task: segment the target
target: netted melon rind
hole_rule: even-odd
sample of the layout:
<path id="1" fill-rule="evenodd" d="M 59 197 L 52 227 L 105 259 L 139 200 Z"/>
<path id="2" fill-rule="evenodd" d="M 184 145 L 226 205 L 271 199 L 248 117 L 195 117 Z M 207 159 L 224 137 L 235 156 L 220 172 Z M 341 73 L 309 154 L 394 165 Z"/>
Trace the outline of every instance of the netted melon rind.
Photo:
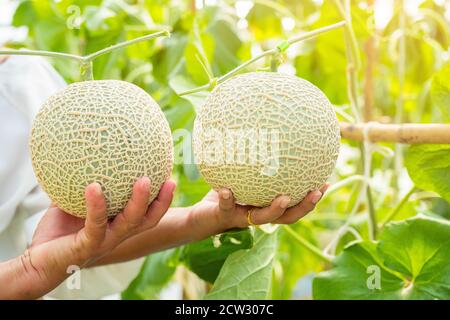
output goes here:
<path id="1" fill-rule="evenodd" d="M 326 96 L 315 86 L 306 80 L 293 76 L 268 72 L 254 72 L 240 75 L 232 78 L 217 86 L 210 95 L 198 114 L 194 124 L 193 141 L 194 154 L 200 171 L 206 182 L 216 190 L 222 187 L 230 188 L 238 203 L 261 207 L 268 206 L 274 198 L 280 195 L 287 195 L 291 197 L 290 207 L 297 204 L 305 197 L 308 192 L 322 187 L 331 174 L 338 156 L 340 143 L 340 134 L 338 121 L 332 106 Z M 251 163 L 248 157 L 245 162 L 235 163 L 215 163 L 208 158 L 212 152 L 205 147 L 217 132 L 224 132 L 243 129 L 244 134 L 239 138 L 248 141 L 253 141 L 244 132 L 266 130 L 278 132 L 279 143 L 278 158 L 278 167 L 274 175 L 265 174 L 264 167 L 268 166 L 263 160 Z M 250 147 L 250 142 L 244 149 L 238 151 L 244 158 Z M 225 155 L 228 151 L 225 143 L 222 148 Z"/>
<path id="2" fill-rule="evenodd" d="M 144 90 L 128 82 L 113 80 L 89 81 L 74 83 L 49 98 L 34 120 L 30 142 L 33 169 L 40 184 L 55 204 L 68 213 L 80 217 L 86 217 L 86 207 L 84 193 L 85 187 L 92 182 L 99 182 L 104 192 L 107 204 L 107 213 L 109 217 L 115 216 L 123 209 L 131 196 L 133 183 L 140 177 L 148 176 L 151 182 L 151 192 L 149 203 L 156 197 L 162 184 L 170 177 L 173 163 L 173 149 L 170 127 L 158 105 Z"/>

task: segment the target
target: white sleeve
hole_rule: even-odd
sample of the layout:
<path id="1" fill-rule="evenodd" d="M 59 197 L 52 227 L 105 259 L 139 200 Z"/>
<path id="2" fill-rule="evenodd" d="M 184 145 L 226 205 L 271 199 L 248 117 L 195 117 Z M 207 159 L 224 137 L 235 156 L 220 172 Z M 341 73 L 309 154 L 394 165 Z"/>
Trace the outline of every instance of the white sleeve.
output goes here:
<path id="1" fill-rule="evenodd" d="M 39 187 L 33 172 L 28 147 L 28 139 L 33 119 L 41 106 L 48 97 L 67 85 L 61 77 L 44 59 L 36 57 L 13 56 L 0 65 L 0 233 L 8 227 L 14 216 L 20 212 L 26 216 L 30 216 L 43 210 L 49 205 L 49 199 Z"/>

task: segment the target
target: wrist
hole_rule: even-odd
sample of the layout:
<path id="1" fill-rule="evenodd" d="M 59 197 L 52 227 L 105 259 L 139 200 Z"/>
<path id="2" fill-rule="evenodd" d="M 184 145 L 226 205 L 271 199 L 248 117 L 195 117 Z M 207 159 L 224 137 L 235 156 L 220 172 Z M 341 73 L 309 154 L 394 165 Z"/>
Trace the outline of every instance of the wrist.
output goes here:
<path id="1" fill-rule="evenodd" d="M 221 233 L 225 231 L 234 227 L 231 222 L 230 219 L 214 206 L 209 207 L 211 208 L 206 208 L 202 206 L 195 205 L 188 208 L 188 218 L 187 225 L 190 230 L 198 230 L 194 236 L 196 239 L 192 240 L 199 240 L 209 236 Z"/>
<path id="2" fill-rule="evenodd" d="M 40 281 L 36 278 L 29 255 L 25 252 L 24 254 L 0 264 L 0 282 L 6 285 L 1 286 L 0 293 L 0 299 L 36 299 L 44 294 L 39 294 Z M 33 269 L 33 271 L 29 269 Z"/>
<path id="3" fill-rule="evenodd" d="M 215 220 L 220 229 L 217 233 L 221 233 L 231 229 L 235 229 L 239 228 L 240 229 L 245 228 L 249 226 L 246 218 L 237 210 L 233 210 L 233 212 L 225 212 L 218 208 L 214 212 Z"/>

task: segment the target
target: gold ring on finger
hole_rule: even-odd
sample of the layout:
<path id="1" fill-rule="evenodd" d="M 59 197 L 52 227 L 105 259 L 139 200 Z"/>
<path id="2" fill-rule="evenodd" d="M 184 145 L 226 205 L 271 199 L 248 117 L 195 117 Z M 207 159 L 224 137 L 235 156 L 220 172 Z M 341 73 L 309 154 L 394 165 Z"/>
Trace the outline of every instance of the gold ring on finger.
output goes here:
<path id="1" fill-rule="evenodd" d="M 247 215 L 247 221 L 250 226 L 259 226 L 253 222 L 252 219 L 252 215 L 255 210 L 257 209 L 255 208 L 251 208 L 253 209 L 248 210 Z"/>

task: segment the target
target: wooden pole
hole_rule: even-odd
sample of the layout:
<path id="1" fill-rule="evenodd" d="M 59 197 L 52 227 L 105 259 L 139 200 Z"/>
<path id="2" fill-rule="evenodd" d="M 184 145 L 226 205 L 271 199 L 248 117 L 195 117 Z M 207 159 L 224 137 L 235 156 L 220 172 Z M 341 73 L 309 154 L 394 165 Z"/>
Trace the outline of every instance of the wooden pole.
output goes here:
<path id="1" fill-rule="evenodd" d="M 388 142 L 410 144 L 450 144 L 450 124 L 418 124 L 414 123 L 396 124 L 383 124 L 374 122 L 364 123 L 349 123 L 341 122 L 340 124 L 341 134 L 342 138 L 351 140 L 362 141 L 364 138 L 364 131 L 366 131 L 369 139 L 372 142 Z"/>

